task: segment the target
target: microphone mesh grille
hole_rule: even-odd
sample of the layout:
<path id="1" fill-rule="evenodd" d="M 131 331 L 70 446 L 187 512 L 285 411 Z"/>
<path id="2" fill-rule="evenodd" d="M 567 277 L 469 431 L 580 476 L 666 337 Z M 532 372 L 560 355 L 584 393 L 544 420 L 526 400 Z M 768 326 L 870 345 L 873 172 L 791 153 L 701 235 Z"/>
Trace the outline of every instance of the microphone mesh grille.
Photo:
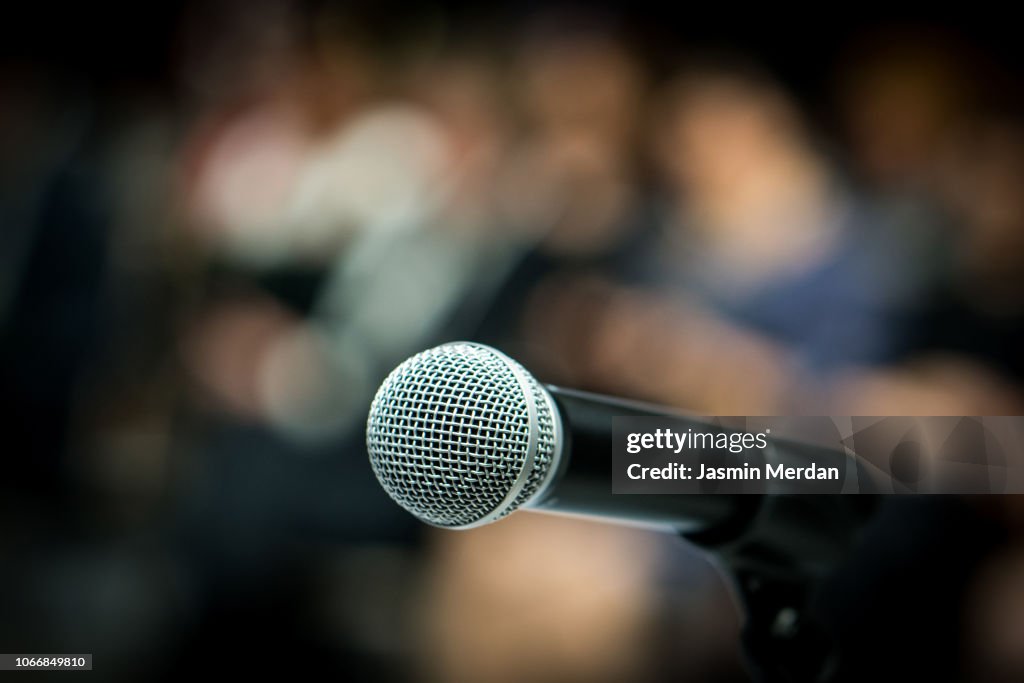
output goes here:
<path id="1" fill-rule="evenodd" d="M 398 504 L 427 523 L 445 527 L 461 527 L 501 518 L 526 501 L 538 489 L 551 465 L 555 448 L 554 416 L 541 388 L 527 372 L 510 359 L 487 346 L 459 342 L 436 347 L 406 360 L 387 377 L 375 396 L 367 422 L 367 442 L 371 465 L 382 486 Z M 526 473 L 531 430 L 536 430 L 537 447 L 530 473 Z M 522 490 L 510 504 L 502 505 L 524 473 L 527 478 Z M 531 425 L 528 401 L 534 404 L 536 421 Z"/>

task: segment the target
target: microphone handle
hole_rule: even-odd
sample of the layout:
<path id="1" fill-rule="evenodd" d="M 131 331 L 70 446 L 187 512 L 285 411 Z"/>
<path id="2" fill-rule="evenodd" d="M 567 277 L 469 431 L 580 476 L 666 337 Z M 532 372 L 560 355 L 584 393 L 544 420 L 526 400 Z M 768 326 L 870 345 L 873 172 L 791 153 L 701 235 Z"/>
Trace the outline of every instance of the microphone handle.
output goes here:
<path id="1" fill-rule="evenodd" d="M 545 388 L 552 396 L 561 416 L 562 432 L 562 453 L 560 466 L 546 496 L 530 505 L 529 509 L 602 518 L 613 521 L 658 527 L 668 527 L 679 533 L 699 532 L 721 525 L 734 516 L 735 503 L 729 495 L 613 495 L 612 416 L 659 416 L 681 429 L 706 426 L 694 420 L 679 416 L 659 407 L 549 385 Z"/>
<path id="2" fill-rule="evenodd" d="M 731 433 L 727 428 L 671 412 L 661 407 L 548 385 L 562 421 L 562 455 L 558 471 L 546 494 L 528 506 L 530 510 L 599 518 L 615 522 L 672 529 L 701 547 L 715 551 L 732 569 L 809 575 L 826 571 L 845 555 L 854 534 L 875 509 L 875 496 L 855 494 L 835 495 L 805 494 L 613 494 L 612 417 L 660 417 L 671 429 Z M 767 452 L 775 461 L 798 467 L 813 459 L 825 465 L 845 460 L 848 468 L 852 460 L 842 451 L 770 438 Z M 854 462 L 860 482 L 869 482 L 869 475 Z"/>

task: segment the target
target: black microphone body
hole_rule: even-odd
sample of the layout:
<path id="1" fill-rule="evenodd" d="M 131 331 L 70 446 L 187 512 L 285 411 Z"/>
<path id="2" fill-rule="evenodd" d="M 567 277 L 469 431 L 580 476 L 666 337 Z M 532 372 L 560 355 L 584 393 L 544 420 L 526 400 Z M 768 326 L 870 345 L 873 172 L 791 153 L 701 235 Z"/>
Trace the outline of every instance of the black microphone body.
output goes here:
<path id="1" fill-rule="evenodd" d="M 654 417 L 678 431 L 731 432 L 726 428 L 655 406 L 547 385 L 563 421 L 562 464 L 546 494 L 523 509 L 578 515 L 628 523 L 670 528 L 700 546 L 728 556 L 733 568 L 756 567 L 761 571 L 808 574 L 824 572 L 847 552 L 851 537 L 874 510 L 877 500 L 869 495 L 773 494 L 613 494 L 612 417 Z M 841 451 L 772 438 L 766 456 L 786 465 L 802 466 L 811 461 L 843 468 L 854 468 L 860 485 L 870 484 L 870 474 L 852 458 Z"/>
<path id="2" fill-rule="evenodd" d="M 613 494 L 613 417 L 653 418 L 676 433 L 697 432 L 730 438 L 740 431 L 702 418 L 681 415 L 660 407 L 540 384 L 520 364 L 491 347 L 460 341 L 421 352 L 396 368 L 381 386 L 371 408 L 366 432 L 371 464 L 380 482 L 396 502 L 427 523 L 451 529 L 470 528 L 497 521 L 519 509 L 576 515 L 669 529 L 729 560 L 734 569 L 752 567 L 763 573 L 814 575 L 826 570 L 846 552 L 853 534 L 874 507 L 872 495 L 838 495 L 737 493 Z M 814 462 L 844 473 L 836 492 L 855 476 L 857 491 L 870 490 L 871 477 L 858 461 L 841 449 L 765 437 L 763 446 L 747 453 L 774 467 L 802 467 Z"/>
<path id="3" fill-rule="evenodd" d="M 726 523 L 735 517 L 736 501 L 730 496 L 706 495 L 612 494 L 613 459 L 612 454 L 612 417 L 659 417 L 683 429 L 698 426 L 699 422 L 667 411 L 663 408 L 547 385 L 546 389 L 554 399 L 563 424 L 561 467 L 545 496 L 529 505 L 529 509 L 602 518 L 611 521 L 670 528 L 681 533 L 699 532 Z"/>

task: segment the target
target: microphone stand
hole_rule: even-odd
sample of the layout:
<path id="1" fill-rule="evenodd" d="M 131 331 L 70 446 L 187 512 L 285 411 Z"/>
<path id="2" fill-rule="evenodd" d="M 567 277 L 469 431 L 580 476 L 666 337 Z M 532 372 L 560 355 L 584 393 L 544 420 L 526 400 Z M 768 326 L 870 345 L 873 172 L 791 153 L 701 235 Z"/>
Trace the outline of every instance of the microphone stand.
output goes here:
<path id="1" fill-rule="evenodd" d="M 820 608 L 819 593 L 832 572 L 848 555 L 857 538 L 858 532 L 877 507 L 877 497 L 868 495 L 799 495 L 766 496 L 737 495 L 740 514 L 724 526 L 683 535 L 687 540 L 712 553 L 732 581 L 745 618 L 742 634 L 742 644 L 749 668 L 757 680 L 767 683 L 823 683 L 835 680 L 840 671 L 842 653 L 827 615 Z M 786 523 L 800 519 L 799 527 Z"/>

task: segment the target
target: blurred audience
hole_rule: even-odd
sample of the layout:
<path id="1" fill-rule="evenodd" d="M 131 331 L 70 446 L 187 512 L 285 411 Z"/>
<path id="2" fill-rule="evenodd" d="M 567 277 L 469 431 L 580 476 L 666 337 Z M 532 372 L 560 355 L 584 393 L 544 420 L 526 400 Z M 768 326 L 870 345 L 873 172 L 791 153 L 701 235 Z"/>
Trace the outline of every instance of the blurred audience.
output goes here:
<path id="1" fill-rule="evenodd" d="M 148 83 L 80 85 L 30 63 L 0 61 L 0 389 L 14 476 L 3 481 L 0 578 L 26 589 L 0 600 L 0 639 L 9 651 L 93 651 L 109 676 L 133 681 L 162 661 L 169 680 L 202 665 L 238 673 L 293 671 L 295 660 L 375 680 L 500 681 L 745 680 L 737 652 L 738 615 L 722 579 L 701 554 L 673 539 L 572 520 L 528 516 L 466 534 L 426 533 L 383 495 L 366 464 L 363 427 L 371 395 L 391 367 L 418 350 L 458 337 L 496 344 L 549 381 L 720 415 L 851 414 L 1022 414 L 1024 393 L 1024 144 L 1014 66 L 964 36 L 920 31 L 849 31 L 821 60 L 830 84 L 807 88 L 760 53 L 727 58 L 693 44 L 652 45 L 643 38 L 654 19 L 572 10 L 467 13 L 434 8 L 400 18 L 362 6 L 262 0 L 256 3 L 187 3 L 167 42 L 167 71 Z M 977 538 L 1011 539 L 975 563 L 964 560 L 948 597 L 963 614 L 964 678 L 989 681 L 1019 679 L 1020 505 L 981 503 Z"/>
<path id="2" fill-rule="evenodd" d="M 633 290 L 611 283 L 558 283 L 537 300 L 530 328 L 577 365 L 574 381 L 609 391 L 716 414 L 779 414 L 820 409 L 821 384 L 829 373 L 853 366 L 876 365 L 892 359 L 907 333 L 904 325 L 912 295 L 924 289 L 920 269 L 902 267 L 921 260 L 896 226 L 857 197 L 819 152 L 793 103 L 778 86 L 756 71 L 740 67 L 695 67 L 666 87 L 663 108 L 652 143 L 666 193 L 657 231 L 644 253 L 632 264 Z"/>

